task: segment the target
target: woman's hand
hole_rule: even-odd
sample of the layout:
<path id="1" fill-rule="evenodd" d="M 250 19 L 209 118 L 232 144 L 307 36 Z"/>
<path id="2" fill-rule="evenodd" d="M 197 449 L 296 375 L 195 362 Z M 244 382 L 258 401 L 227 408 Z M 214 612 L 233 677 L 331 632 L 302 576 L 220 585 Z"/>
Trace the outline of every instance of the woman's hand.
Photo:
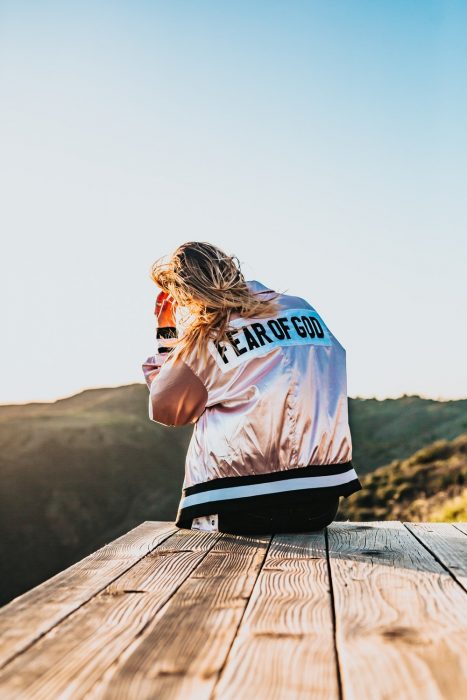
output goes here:
<path id="1" fill-rule="evenodd" d="M 169 327 L 176 327 L 175 316 L 175 310 L 176 302 L 170 294 L 162 290 L 157 296 L 154 313 L 157 319 L 157 324 L 158 328 Z"/>

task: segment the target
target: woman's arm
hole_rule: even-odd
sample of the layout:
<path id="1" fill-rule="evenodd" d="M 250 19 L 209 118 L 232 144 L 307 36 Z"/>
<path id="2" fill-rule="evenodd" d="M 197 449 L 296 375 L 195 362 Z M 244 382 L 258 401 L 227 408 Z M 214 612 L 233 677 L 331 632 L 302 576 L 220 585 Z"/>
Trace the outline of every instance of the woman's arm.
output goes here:
<path id="1" fill-rule="evenodd" d="M 203 383 L 184 361 L 176 358 L 173 362 L 170 358 L 157 370 L 157 374 L 150 385 L 149 410 L 149 416 L 151 420 L 165 425 L 176 426 L 184 425 L 196 422 L 205 409 L 208 398 L 208 393 Z"/>
<path id="2" fill-rule="evenodd" d="M 142 366 L 143 373 L 148 387 L 150 389 L 153 381 L 159 373 L 160 369 L 170 355 L 173 349 L 172 347 L 168 347 L 164 340 L 165 339 L 177 337 L 177 331 L 175 326 L 173 327 L 162 327 L 156 329 L 156 353 L 146 359 Z"/>
<path id="3" fill-rule="evenodd" d="M 156 300 L 155 313 L 157 318 L 156 341 L 156 354 L 147 358 L 142 367 L 144 376 L 150 392 L 149 403 L 149 416 L 151 420 L 166 425 L 176 426 L 194 423 L 204 411 L 208 396 L 205 386 L 185 362 L 176 358 L 173 362 L 171 356 L 174 348 L 164 343 L 164 339 L 177 337 L 177 333 L 171 300 L 166 293 L 161 292 Z"/>

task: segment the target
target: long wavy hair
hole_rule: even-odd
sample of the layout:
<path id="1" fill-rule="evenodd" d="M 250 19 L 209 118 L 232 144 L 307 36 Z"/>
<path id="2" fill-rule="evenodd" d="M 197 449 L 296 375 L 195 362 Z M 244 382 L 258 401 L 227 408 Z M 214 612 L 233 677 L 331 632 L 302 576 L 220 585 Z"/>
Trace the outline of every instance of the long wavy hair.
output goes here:
<path id="1" fill-rule="evenodd" d="M 236 313 L 245 318 L 268 317 L 276 315 L 279 311 L 278 297 L 280 293 L 270 292 L 266 295 L 249 289 L 240 268 L 240 262 L 236 256 L 227 254 L 215 246 L 206 242 L 187 242 L 178 247 L 171 256 L 158 259 L 151 267 L 151 277 L 158 287 L 172 296 L 178 307 L 182 307 L 185 314 L 185 325 L 179 338 L 163 342 L 167 345 L 176 345 L 182 355 L 197 347 L 200 353 L 204 352 L 208 339 L 218 343 L 227 339 L 231 314 Z"/>

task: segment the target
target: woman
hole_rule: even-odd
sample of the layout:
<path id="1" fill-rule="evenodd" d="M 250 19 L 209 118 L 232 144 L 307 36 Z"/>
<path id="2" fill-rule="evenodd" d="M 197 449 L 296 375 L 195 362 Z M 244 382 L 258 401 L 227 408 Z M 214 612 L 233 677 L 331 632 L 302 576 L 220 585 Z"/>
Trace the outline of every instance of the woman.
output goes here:
<path id="1" fill-rule="evenodd" d="M 345 351 L 312 306 L 304 299 L 273 291 L 258 281 L 245 281 L 237 258 L 208 243 L 191 242 L 181 245 L 168 260 L 155 262 L 151 276 L 160 290 L 156 301 L 157 331 L 157 352 L 142 365 L 149 392 L 149 414 L 152 421 L 173 426 L 195 423 L 186 459 L 183 491 L 176 520 L 177 527 L 217 530 L 236 534 L 311 531 L 329 525 L 337 513 L 340 496 L 346 496 L 362 488 L 351 462 L 351 437 L 348 424 Z"/>

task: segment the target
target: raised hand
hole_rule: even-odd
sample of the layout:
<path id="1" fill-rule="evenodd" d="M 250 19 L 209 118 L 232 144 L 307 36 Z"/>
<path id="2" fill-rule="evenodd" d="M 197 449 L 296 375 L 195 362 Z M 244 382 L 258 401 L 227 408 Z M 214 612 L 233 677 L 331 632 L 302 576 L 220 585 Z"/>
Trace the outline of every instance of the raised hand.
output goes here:
<path id="1" fill-rule="evenodd" d="M 175 310 L 176 302 L 170 294 L 162 290 L 157 296 L 156 300 L 154 313 L 157 319 L 157 328 L 170 327 L 175 327 L 176 325 L 174 312 Z"/>

